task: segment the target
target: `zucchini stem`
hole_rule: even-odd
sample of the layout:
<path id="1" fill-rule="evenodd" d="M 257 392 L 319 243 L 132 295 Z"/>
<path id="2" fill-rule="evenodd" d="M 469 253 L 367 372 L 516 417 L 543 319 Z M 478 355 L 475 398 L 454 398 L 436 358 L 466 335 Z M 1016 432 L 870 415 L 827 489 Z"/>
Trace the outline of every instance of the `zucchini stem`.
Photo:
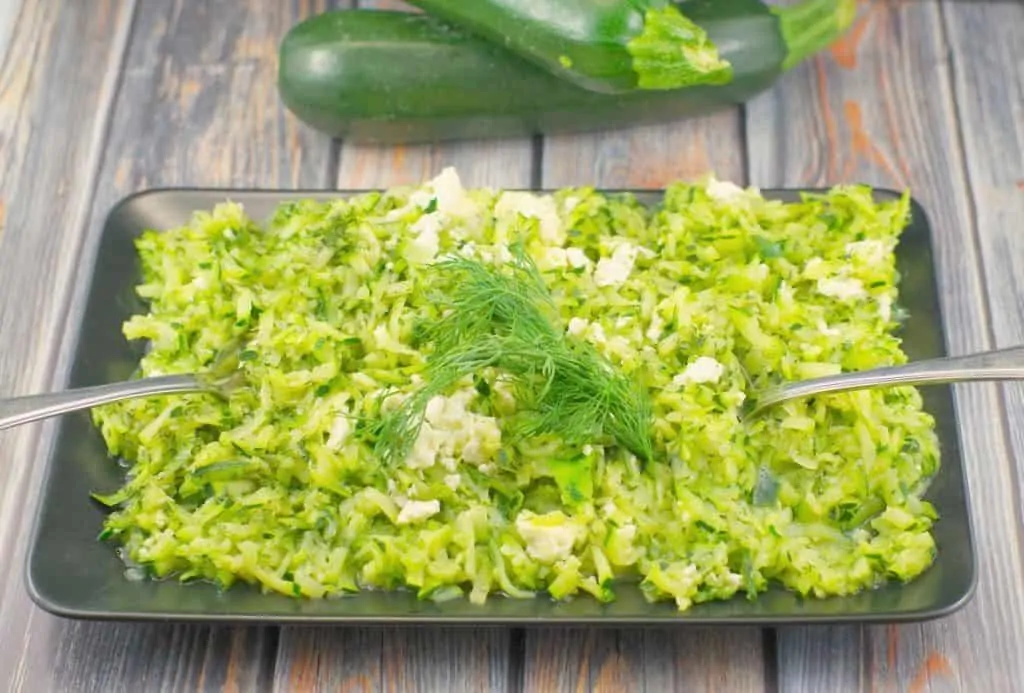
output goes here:
<path id="1" fill-rule="evenodd" d="M 784 71 L 790 69 L 811 55 L 829 46 L 848 30 L 857 16 L 857 0 L 804 0 L 794 5 L 772 9 L 779 19 L 781 32 L 788 49 L 787 56 L 782 66 Z"/>

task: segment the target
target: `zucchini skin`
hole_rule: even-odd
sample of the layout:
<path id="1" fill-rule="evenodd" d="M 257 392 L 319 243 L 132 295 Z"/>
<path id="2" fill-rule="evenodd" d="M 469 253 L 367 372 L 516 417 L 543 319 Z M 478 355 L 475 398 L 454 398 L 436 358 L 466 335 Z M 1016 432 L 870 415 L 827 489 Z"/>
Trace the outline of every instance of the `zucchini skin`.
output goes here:
<path id="1" fill-rule="evenodd" d="M 663 91 L 640 91 L 613 95 L 589 91 L 557 77 L 490 42 L 471 35 L 429 15 L 379 10 L 342 10 L 323 13 L 295 25 L 281 42 L 278 79 L 279 93 L 286 107 L 310 127 L 335 137 L 364 143 L 401 144 L 464 139 L 484 139 L 605 130 L 618 127 L 658 123 L 712 112 L 740 104 L 770 87 L 782 72 L 788 51 L 777 16 L 760 0 L 689 0 L 686 4 L 687 16 L 704 28 L 733 68 L 733 78 L 728 84 Z"/>
<path id="2" fill-rule="evenodd" d="M 411 4 L 451 25 L 504 47 L 550 73 L 585 89 L 605 93 L 624 93 L 637 89 L 638 83 L 633 58 L 628 48 L 629 43 L 644 32 L 647 10 L 660 10 L 670 3 L 666 0 L 406 0 Z"/>

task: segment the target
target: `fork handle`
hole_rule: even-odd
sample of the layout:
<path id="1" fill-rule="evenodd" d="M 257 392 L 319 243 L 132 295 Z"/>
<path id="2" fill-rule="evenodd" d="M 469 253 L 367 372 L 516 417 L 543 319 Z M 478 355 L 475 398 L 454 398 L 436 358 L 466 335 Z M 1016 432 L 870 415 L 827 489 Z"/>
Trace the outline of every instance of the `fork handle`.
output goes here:
<path id="1" fill-rule="evenodd" d="M 810 379 L 786 384 L 766 390 L 757 398 L 756 408 L 760 409 L 782 401 L 813 395 L 885 386 L 947 383 L 956 382 L 1024 379 L 1024 345 L 954 357 L 946 357 L 923 360 L 901 365 Z"/>
<path id="2" fill-rule="evenodd" d="M 168 375 L 81 388 L 59 392 L 0 399 L 0 430 L 70 412 L 132 398 L 178 393 L 202 391 L 208 389 L 193 375 Z"/>

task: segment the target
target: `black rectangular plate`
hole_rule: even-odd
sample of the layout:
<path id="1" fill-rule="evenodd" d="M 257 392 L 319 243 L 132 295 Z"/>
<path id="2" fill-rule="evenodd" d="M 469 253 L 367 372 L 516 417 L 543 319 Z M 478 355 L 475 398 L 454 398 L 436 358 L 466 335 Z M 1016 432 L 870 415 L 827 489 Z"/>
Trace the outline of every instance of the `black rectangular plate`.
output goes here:
<path id="1" fill-rule="evenodd" d="M 563 604 L 544 597 L 523 601 L 497 597 L 478 607 L 460 599 L 441 604 L 418 601 L 410 592 L 368 592 L 336 599 L 307 601 L 269 594 L 243 584 L 223 592 L 208 583 L 181 584 L 174 580 L 130 582 L 114 549 L 98 540 L 105 511 L 88 496 L 91 491 L 109 491 L 118 487 L 124 470 L 110 458 L 86 411 L 63 416 L 47 467 L 27 562 L 27 588 L 33 600 L 47 611 L 70 618 L 282 623 L 503 624 L 520 625 L 593 624 L 597 625 L 756 624 L 919 621 L 947 615 L 964 605 L 974 595 L 976 563 L 958 424 L 949 386 L 924 388 L 925 404 L 936 420 L 942 452 L 941 468 L 927 494 L 941 516 L 934 529 L 938 550 L 937 561 L 920 578 L 906 585 L 896 583 L 851 597 L 805 600 L 788 591 L 773 589 L 752 602 L 741 596 L 728 601 L 700 604 L 681 614 L 672 602 L 648 604 L 634 585 L 621 585 L 615 603 L 603 605 L 585 596 Z M 209 209 L 227 198 L 243 204 L 253 219 L 265 219 L 281 201 L 303 198 L 329 199 L 363 191 L 286 191 L 195 189 L 157 189 L 128 196 L 111 210 L 104 227 L 90 281 L 68 387 L 91 386 L 130 377 L 142 352 L 142 345 L 126 343 L 120 328 L 126 317 L 145 308 L 133 292 L 140 273 L 133 240 L 146 229 L 168 229 L 187 223 L 194 209 Z M 914 202 L 911 221 L 897 249 L 901 302 L 911 315 L 903 328 L 904 348 L 912 360 L 946 355 L 929 227 L 924 210 Z M 794 200 L 801 190 L 763 190 L 767 198 Z M 641 202 L 657 203 L 662 193 L 635 191 Z M 894 199 L 895 191 L 879 190 L 876 199 Z"/>

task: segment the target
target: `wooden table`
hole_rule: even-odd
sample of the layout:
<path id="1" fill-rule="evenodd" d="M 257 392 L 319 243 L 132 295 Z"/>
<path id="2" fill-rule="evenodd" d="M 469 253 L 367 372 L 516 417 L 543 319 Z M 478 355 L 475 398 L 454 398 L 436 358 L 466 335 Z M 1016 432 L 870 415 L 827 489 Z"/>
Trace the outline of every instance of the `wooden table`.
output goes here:
<path id="1" fill-rule="evenodd" d="M 913 190 L 933 219 L 950 351 L 960 353 L 1024 342 L 1024 58 L 1024 4 L 978 0 L 872 0 L 845 41 L 786 76 L 775 89 L 735 112 L 669 125 L 587 136 L 402 148 L 361 147 L 332 141 L 307 129 L 282 110 L 275 89 L 276 48 L 286 30 L 303 17 L 329 8 L 324 0 L 74 0 L 0 0 L 0 361 L 0 395 L 40 391 L 64 383 L 88 271 L 103 217 L 120 196 L 152 185 L 371 187 L 418 181 L 453 163 L 467 185 L 653 187 L 714 171 L 720 177 L 762 186 L 827 184 L 854 180 Z M 720 630 L 541 630 L 240 628 L 61 621 L 34 607 L 23 589 L 24 549 L 53 422 L 0 433 L 0 688 L 22 691 L 439 691 L 910 691 L 1010 692 L 1024 688 L 1024 386 L 976 384 L 957 388 L 980 554 L 980 584 L 974 601 L 951 618 L 921 625 Z"/>

